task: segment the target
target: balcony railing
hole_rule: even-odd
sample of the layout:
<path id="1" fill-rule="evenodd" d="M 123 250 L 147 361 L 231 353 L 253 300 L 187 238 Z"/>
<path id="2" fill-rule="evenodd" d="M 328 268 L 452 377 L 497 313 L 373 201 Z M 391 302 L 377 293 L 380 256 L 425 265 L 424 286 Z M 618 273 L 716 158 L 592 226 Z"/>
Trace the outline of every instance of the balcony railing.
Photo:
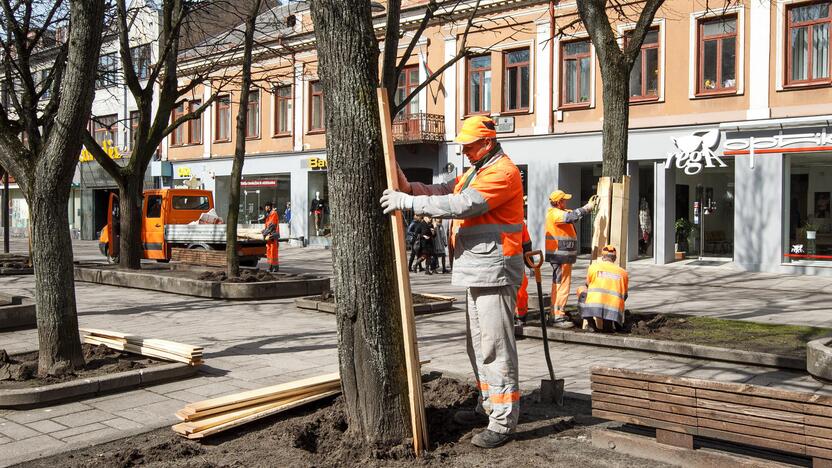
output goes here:
<path id="1" fill-rule="evenodd" d="M 420 113 L 415 113 L 397 117 L 392 124 L 393 139 L 396 144 L 439 143 L 445 142 L 445 128 L 443 115 Z"/>

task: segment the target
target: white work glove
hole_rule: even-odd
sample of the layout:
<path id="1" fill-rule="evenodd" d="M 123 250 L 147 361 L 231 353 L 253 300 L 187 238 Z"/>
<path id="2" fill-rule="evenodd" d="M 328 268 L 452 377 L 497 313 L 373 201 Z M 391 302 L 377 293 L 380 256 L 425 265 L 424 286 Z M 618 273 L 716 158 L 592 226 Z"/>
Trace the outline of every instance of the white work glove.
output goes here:
<path id="1" fill-rule="evenodd" d="M 388 214 L 396 210 L 410 210 L 413 206 L 413 196 L 407 194 L 402 192 L 386 189 L 381 197 L 380 202 L 385 214 Z"/>

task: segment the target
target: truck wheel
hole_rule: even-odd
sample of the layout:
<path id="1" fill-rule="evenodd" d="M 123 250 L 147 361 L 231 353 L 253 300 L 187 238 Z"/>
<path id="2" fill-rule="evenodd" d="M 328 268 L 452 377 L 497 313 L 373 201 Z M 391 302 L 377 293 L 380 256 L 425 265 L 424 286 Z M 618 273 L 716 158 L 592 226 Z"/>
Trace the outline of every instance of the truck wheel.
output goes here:
<path id="1" fill-rule="evenodd" d="M 198 244 L 192 244 L 188 245 L 188 249 L 195 249 L 210 250 L 214 250 L 208 244 L 200 243 Z"/>

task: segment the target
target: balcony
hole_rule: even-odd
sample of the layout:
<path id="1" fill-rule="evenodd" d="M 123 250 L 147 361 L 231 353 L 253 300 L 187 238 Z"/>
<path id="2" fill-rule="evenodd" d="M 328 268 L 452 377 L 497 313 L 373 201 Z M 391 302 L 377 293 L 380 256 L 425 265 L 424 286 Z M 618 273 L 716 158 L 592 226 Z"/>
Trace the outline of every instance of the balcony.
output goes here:
<path id="1" fill-rule="evenodd" d="M 441 143 L 445 141 L 445 128 L 443 115 L 420 113 L 414 113 L 397 117 L 392 124 L 393 137 L 395 144 Z"/>

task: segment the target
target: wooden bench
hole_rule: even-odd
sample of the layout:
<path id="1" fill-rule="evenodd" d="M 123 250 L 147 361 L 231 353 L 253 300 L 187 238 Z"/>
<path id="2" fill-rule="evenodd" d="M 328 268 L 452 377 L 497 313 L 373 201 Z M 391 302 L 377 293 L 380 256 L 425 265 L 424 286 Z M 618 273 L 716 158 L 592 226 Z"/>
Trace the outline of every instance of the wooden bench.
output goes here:
<path id="1" fill-rule="evenodd" d="M 692 449 L 694 436 L 699 436 L 812 457 L 814 467 L 832 467 L 832 397 L 759 386 L 694 379 L 620 369 L 596 367 L 591 372 L 592 406 L 593 417 L 655 428 L 657 442 Z"/>

